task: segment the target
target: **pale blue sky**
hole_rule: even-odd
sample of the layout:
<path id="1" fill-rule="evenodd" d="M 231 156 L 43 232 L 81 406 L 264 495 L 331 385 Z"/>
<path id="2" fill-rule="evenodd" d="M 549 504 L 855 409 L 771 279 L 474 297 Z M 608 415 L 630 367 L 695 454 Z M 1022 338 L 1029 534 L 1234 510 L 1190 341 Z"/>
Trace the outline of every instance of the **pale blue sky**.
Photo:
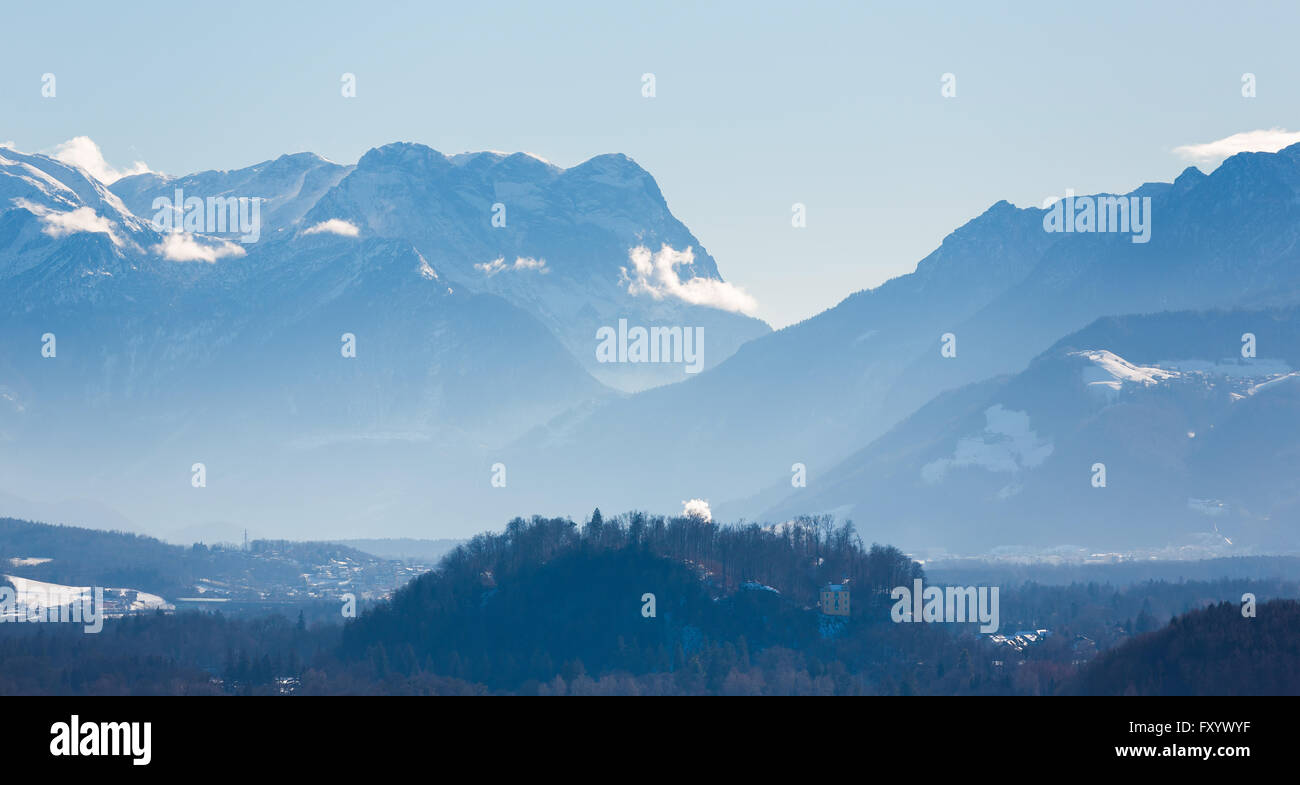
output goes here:
<path id="1" fill-rule="evenodd" d="M 724 276 L 759 299 L 761 316 L 777 327 L 811 316 L 855 291 L 908 271 L 951 230 L 1002 198 L 1027 206 L 1064 191 L 1124 191 L 1148 180 L 1170 180 L 1189 163 L 1172 149 L 1257 129 L 1300 129 L 1300 62 L 1294 55 L 1300 12 L 1295 4 L 1124 3 L 1056 4 L 681 3 L 675 4 L 491 2 L 435 7 L 427 3 L 224 3 L 214 4 L 28 4 L 7 7 L 0 59 L 0 140 L 36 152 L 83 134 L 97 141 L 109 161 L 120 168 L 138 159 L 165 173 L 245 166 L 283 153 L 307 150 L 350 163 L 371 147 L 397 140 L 422 142 L 447 153 L 481 149 L 528 150 L 566 167 L 606 151 L 628 153 L 656 177 L 671 207 L 716 258 Z M 338 81 L 344 71 L 357 74 L 358 98 L 342 99 Z M 789 212 L 796 201 L 808 205 L 808 228 L 791 229 Z M 40 97 L 42 73 L 57 76 L 57 98 Z M 641 97 L 641 74 L 656 74 L 657 98 Z M 1258 97 L 1241 97 L 1242 73 L 1256 74 Z M 955 73 L 957 97 L 940 97 L 940 76 Z"/>

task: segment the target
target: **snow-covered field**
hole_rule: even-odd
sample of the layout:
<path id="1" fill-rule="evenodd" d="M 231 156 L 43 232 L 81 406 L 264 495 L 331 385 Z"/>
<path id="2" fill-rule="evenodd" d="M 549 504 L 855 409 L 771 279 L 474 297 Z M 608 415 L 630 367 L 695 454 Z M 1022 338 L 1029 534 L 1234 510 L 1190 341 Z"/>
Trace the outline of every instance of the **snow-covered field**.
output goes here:
<path id="1" fill-rule="evenodd" d="M 93 587 L 62 585 L 4 574 L 5 579 L 14 586 L 14 600 L 12 608 L 3 609 L 4 619 L 27 619 L 29 611 L 42 614 L 46 609 L 67 606 L 77 602 L 88 603 L 93 602 Z M 101 610 L 109 617 L 121 616 L 129 612 L 137 612 L 157 609 L 172 610 L 174 606 L 158 595 L 127 588 L 104 587 L 103 599 L 106 604 L 113 603 L 121 607 Z"/>

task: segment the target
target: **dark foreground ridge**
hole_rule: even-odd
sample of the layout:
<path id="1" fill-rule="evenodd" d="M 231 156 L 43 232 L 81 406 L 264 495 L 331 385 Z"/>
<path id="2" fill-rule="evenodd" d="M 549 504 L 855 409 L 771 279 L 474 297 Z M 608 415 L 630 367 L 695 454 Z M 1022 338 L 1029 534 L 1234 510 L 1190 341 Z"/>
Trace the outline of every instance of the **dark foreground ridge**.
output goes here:
<path id="1" fill-rule="evenodd" d="M 1196 565 L 1155 564 L 1160 580 L 1142 580 L 1099 565 L 1054 583 L 1052 574 L 997 566 L 927 570 L 893 546 L 863 545 L 850 522 L 837 526 L 830 517 L 797 519 L 778 526 L 722 525 L 692 515 L 668 518 L 632 513 L 606 519 L 597 510 L 584 526 L 564 518 L 514 519 L 499 533 L 478 535 L 385 600 L 358 602 L 354 620 L 347 601 L 313 599 L 241 610 L 215 605 L 140 612 L 107 620 L 101 633 L 90 635 L 71 624 L 0 624 L 0 694 L 394 694 L 494 694 L 963 695 L 1296 693 L 1297 613 L 1295 579 L 1261 576 L 1294 572 L 1294 565 L 1243 561 L 1236 578 L 1197 579 Z M 975 623 L 895 623 L 893 590 L 920 581 L 932 586 L 971 585 L 1000 589 L 1000 629 L 990 634 Z M 168 556 L 191 566 L 212 555 L 112 533 L 103 537 L 101 551 L 123 558 L 116 574 L 157 589 L 173 581 Z M 19 571 L 84 587 L 84 576 L 105 577 L 103 564 L 55 560 Z M 78 542 L 102 532 L 11 522 L 28 539 L 42 537 L 41 554 L 65 554 L 62 537 Z M 225 553 L 233 568 L 327 546 L 308 543 Z M 822 605 L 824 588 L 834 583 L 850 598 L 840 615 Z M 1259 597 L 1254 617 L 1245 615 L 1238 600 L 1248 593 Z M 351 559 L 347 550 L 330 550 L 326 556 Z"/>

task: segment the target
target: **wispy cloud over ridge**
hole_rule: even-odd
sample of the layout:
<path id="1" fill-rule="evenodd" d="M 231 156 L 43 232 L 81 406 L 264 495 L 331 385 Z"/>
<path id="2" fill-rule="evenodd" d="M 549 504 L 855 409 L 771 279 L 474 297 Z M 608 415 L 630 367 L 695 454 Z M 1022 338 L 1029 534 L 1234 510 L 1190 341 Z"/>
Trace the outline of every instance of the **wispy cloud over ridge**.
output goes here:
<path id="1" fill-rule="evenodd" d="M 77 233 L 98 233 L 107 234 L 114 244 L 119 246 L 123 243 L 114 230 L 114 222 L 97 214 L 92 208 L 83 206 L 69 211 L 57 211 L 30 201 L 20 198 L 13 201 L 15 205 L 36 215 L 44 225 L 43 233 L 54 238 L 60 238 Z"/>
<path id="2" fill-rule="evenodd" d="M 165 234 L 162 242 L 151 249 L 169 261 L 183 262 L 198 261 L 214 264 L 218 259 L 230 256 L 243 256 L 247 253 L 240 245 L 223 240 L 212 238 L 213 242 L 209 244 L 199 241 L 194 234 L 183 232 L 174 232 Z"/>
<path id="3" fill-rule="evenodd" d="M 694 255 L 691 247 L 678 251 L 665 244 L 657 253 L 644 246 L 638 246 L 629 250 L 630 267 L 620 268 L 630 294 L 647 294 L 657 300 L 670 297 L 695 305 L 700 305 L 753 316 L 758 308 L 758 301 L 741 288 L 717 279 L 695 277 L 682 281 L 676 268 L 693 265 Z"/>
<path id="4" fill-rule="evenodd" d="M 1174 148 L 1174 153 L 1187 160 L 1198 162 L 1212 162 L 1224 159 L 1241 152 L 1275 152 L 1300 141 L 1300 133 L 1278 128 L 1242 132 L 1207 143 L 1184 145 Z"/>

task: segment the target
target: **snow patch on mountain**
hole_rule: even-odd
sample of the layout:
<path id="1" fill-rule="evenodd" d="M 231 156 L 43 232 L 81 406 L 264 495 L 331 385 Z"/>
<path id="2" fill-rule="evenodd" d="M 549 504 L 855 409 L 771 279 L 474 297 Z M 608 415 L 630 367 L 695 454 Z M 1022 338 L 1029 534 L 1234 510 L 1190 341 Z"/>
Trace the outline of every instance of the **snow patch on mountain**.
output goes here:
<path id="1" fill-rule="evenodd" d="M 966 467 L 978 467 L 992 472 L 1015 473 L 1041 465 L 1053 452 L 1054 447 L 1051 441 L 1043 439 L 1031 428 L 1029 413 L 1007 409 L 998 403 L 985 410 L 986 425 L 983 433 L 959 439 L 952 456 L 927 463 L 921 469 L 922 478 L 928 484 L 935 484 L 942 481 L 951 469 Z M 1003 497 L 1013 495 L 1017 490 L 1009 487 Z"/>
<path id="2" fill-rule="evenodd" d="M 56 584 L 10 575 L 3 575 L 14 587 L 14 608 L 9 619 L 28 619 L 30 613 L 66 606 L 76 603 L 90 603 L 93 599 L 93 587 Z M 127 588 L 102 587 L 105 599 L 116 599 L 122 603 L 122 609 L 132 611 L 157 610 L 174 610 L 174 606 L 158 595 Z M 97 612 L 104 612 L 104 608 L 96 608 Z"/>
<path id="3" fill-rule="evenodd" d="M 232 170 L 211 170 L 178 177 L 150 173 L 127 176 L 113 183 L 111 189 L 136 216 L 156 216 L 155 199 L 164 198 L 174 203 L 177 197 L 259 199 L 261 228 L 271 233 L 296 225 L 311 208 L 352 170 L 352 166 L 342 166 L 311 153 L 293 153 L 248 167 Z M 340 216 L 325 216 L 316 223 Z"/>
<path id="4" fill-rule="evenodd" d="M 64 606 L 90 597 L 91 587 L 76 587 L 50 583 L 9 575 L 1 576 L 13 585 L 18 605 L 27 608 L 40 608 Z"/>
<path id="5" fill-rule="evenodd" d="M 503 255 L 488 262 L 474 264 L 473 267 L 490 277 L 507 270 L 537 271 L 542 274 L 550 272 L 545 260 L 528 257 L 517 257 L 513 263 L 507 264 Z"/>
<path id="6" fill-rule="evenodd" d="M 1294 382 L 1300 380 L 1300 372 L 1291 372 L 1271 377 L 1264 381 L 1249 387 L 1246 393 L 1247 396 L 1252 396 L 1286 382 Z"/>
<path id="7" fill-rule="evenodd" d="M 23 153 L 6 147 L 0 157 L 0 213 L 10 205 L 42 217 L 45 223 L 67 231 L 54 235 L 56 239 L 80 231 L 103 233 L 104 224 L 90 219 L 92 215 L 109 222 L 127 236 L 154 235 L 149 226 L 129 211 L 124 203 L 83 168 L 44 155 Z M 59 213 L 76 213 L 72 216 L 58 217 Z M 84 207 L 90 212 L 76 212 Z"/>
<path id="8" fill-rule="evenodd" d="M 0 173 L 10 175 L 20 182 L 49 199 L 67 206 L 77 205 L 79 201 L 74 191 L 66 186 L 50 174 L 26 162 L 14 160 L 0 154 Z M 19 200 L 14 198 L 15 203 Z"/>
<path id="9" fill-rule="evenodd" d="M 419 260 L 419 266 L 418 271 L 421 277 L 427 280 L 437 280 L 439 277 L 436 271 L 429 263 L 425 257 L 417 251 L 416 254 Z M 449 294 L 452 289 L 448 289 Z"/>
<path id="10" fill-rule="evenodd" d="M 1124 383 L 1137 384 L 1148 386 L 1179 377 L 1180 373 L 1155 366 L 1138 366 L 1107 350 L 1087 350 L 1076 352 L 1070 352 L 1070 356 L 1085 358 L 1093 364 L 1084 367 L 1082 374 L 1084 382 L 1090 389 L 1100 390 L 1110 397 L 1119 392 Z"/>

